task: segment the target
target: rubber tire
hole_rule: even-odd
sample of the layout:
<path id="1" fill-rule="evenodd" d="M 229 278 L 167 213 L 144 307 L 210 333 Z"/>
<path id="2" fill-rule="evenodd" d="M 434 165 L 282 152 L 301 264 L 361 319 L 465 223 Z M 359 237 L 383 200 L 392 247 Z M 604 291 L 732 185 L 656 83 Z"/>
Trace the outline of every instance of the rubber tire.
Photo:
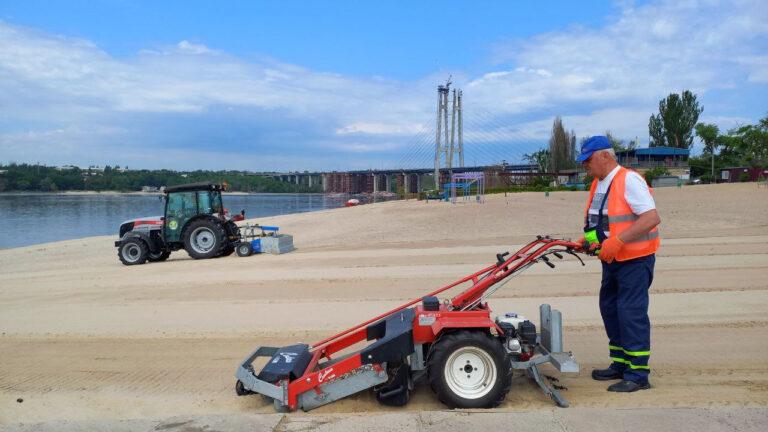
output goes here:
<path id="1" fill-rule="evenodd" d="M 249 242 L 242 242 L 237 245 L 236 250 L 238 256 L 241 257 L 246 257 L 251 256 L 253 252 L 251 243 Z"/>
<path id="2" fill-rule="evenodd" d="M 380 397 L 380 394 L 377 392 L 375 396 L 378 402 L 383 405 L 396 407 L 405 406 L 409 402 L 410 398 L 410 390 L 406 389 L 401 393 L 385 399 Z"/>
<path id="3" fill-rule="evenodd" d="M 505 398 L 510 389 L 512 381 L 512 371 L 508 355 L 499 341 L 482 331 L 459 331 L 442 336 L 433 346 L 427 360 L 427 371 L 429 383 L 441 402 L 451 408 L 490 408 L 497 407 Z M 469 346 L 482 350 L 491 357 L 497 370 L 496 379 L 491 390 L 480 398 L 470 399 L 459 396 L 451 390 L 444 375 L 445 365 L 452 353 L 457 350 Z"/>
<path id="4" fill-rule="evenodd" d="M 235 391 L 238 396 L 242 396 L 254 394 L 252 391 L 245 389 L 244 385 L 241 380 L 237 380 L 235 386 Z"/>
<path id="5" fill-rule="evenodd" d="M 131 238 L 122 242 L 122 243 L 118 249 L 118 256 L 120 260 L 123 264 L 128 266 L 133 265 L 138 265 L 143 264 L 147 261 L 149 254 L 149 249 L 147 245 L 144 241 L 139 238 Z M 123 251 L 131 245 L 136 245 L 139 249 L 139 255 L 137 259 L 133 261 L 123 256 Z"/>
<path id="6" fill-rule="evenodd" d="M 220 256 L 221 257 L 225 257 L 231 255 L 236 251 L 235 246 L 232 245 L 232 244 L 228 244 L 230 245 L 227 245 Z"/>
<path id="7" fill-rule="evenodd" d="M 151 251 L 148 255 L 148 261 L 151 262 L 162 262 L 168 259 L 171 253 L 171 252 L 167 250 L 163 250 L 158 254 L 152 254 Z"/>
<path id="8" fill-rule="evenodd" d="M 210 219 L 200 219 L 192 222 L 185 228 L 183 236 L 184 247 L 191 258 L 198 259 L 205 259 L 217 257 L 222 254 L 228 244 L 226 240 L 226 233 L 221 223 L 218 223 Z M 199 253 L 193 249 L 191 235 L 199 228 L 208 228 L 213 234 L 215 239 L 215 243 L 211 250 L 205 253 Z"/>

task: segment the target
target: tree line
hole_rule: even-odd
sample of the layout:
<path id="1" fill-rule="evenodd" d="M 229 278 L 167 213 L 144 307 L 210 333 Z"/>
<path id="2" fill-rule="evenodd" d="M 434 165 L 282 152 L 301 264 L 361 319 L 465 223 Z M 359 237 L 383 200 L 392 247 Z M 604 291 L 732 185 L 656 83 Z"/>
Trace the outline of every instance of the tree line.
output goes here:
<path id="1" fill-rule="evenodd" d="M 722 133 L 716 124 L 697 122 L 704 109 L 699 103 L 695 94 L 687 90 L 679 94 L 672 93 L 659 101 L 659 111 L 649 117 L 649 147 L 666 146 L 676 148 L 692 149 L 696 135 L 704 145 L 702 154 L 688 158 L 692 176 L 707 181 L 712 180 L 712 176 L 719 168 L 746 166 L 768 168 L 768 115 L 753 125 L 741 125 Z M 576 148 L 576 136 L 574 131 L 567 132 L 559 116 L 554 119 L 548 147 L 523 156 L 525 161 L 538 166 L 540 172 L 551 173 L 577 168 L 575 158 L 578 152 Z M 609 129 L 605 133 L 616 152 L 637 149 L 637 140 L 624 141 L 614 136 Z M 654 175 L 663 174 L 662 169 L 654 171 Z"/>
<path id="2" fill-rule="evenodd" d="M 0 165 L 0 192 L 21 191 L 47 192 L 66 191 L 119 191 L 124 192 L 139 191 L 145 186 L 158 187 L 189 183 L 210 181 L 216 183 L 228 182 L 230 191 L 270 193 L 315 193 L 322 192 L 322 187 L 318 185 L 311 187 L 286 183 L 267 177 L 257 176 L 243 171 L 201 171 L 181 172 L 170 170 L 122 170 L 117 167 L 106 166 L 103 170 L 90 168 L 84 169 L 74 167 L 63 169 L 50 166 L 12 163 L 7 165 Z"/>

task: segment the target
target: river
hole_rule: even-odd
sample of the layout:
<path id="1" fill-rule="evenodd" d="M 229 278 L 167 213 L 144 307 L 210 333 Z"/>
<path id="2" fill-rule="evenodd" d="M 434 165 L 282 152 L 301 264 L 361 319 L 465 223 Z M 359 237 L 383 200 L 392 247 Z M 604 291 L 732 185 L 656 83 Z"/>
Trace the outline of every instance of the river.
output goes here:
<path id="1" fill-rule="evenodd" d="M 133 218 L 159 215 L 163 214 L 163 202 L 159 195 L 119 194 L 50 194 L 37 193 L 33 194 L 0 194 L 0 248 L 10 248 L 84 237 L 117 234 L 120 223 Z M 294 213 L 300 213 L 342 207 L 350 197 L 346 195 L 300 194 L 224 194 L 224 205 L 234 214 L 245 208 L 247 219 Z M 370 202 L 370 196 L 353 196 L 363 203 Z"/>

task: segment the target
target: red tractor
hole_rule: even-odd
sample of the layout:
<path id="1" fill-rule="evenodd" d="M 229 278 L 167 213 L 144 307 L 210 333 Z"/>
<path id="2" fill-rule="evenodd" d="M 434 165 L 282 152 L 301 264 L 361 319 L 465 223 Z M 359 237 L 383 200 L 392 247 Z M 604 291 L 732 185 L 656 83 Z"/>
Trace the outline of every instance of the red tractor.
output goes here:
<path id="1" fill-rule="evenodd" d="M 229 217 L 222 201 L 222 194 L 226 185 L 207 183 L 193 183 L 167 187 L 164 192 L 165 196 L 164 216 L 134 219 L 122 223 L 119 232 L 120 239 L 115 242 L 121 262 L 126 265 L 133 265 L 166 260 L 172 251 L 185 249 L 192 258 L 200 259 L 231 255 L 241 240 L 239 229 L 235 222 L 244 219 L 244 211 L 234 217 Z"/>
<path id="2" fill-rule="evenodd" d="M 584 264 L 578 254 L 582 246 L 566 240 L 540 237 L 507 258 L 508 253 L 498 254 L 494 264 L 358 325 L 314 344 L 297 344 L 284 347 L 259 347 L 240 364 L 236 371 L 236 394 L 243 395 L 257 393 L 273 400 L 275 408 L 280 411 L 300 409 L 307 411 L 367 389 L 373 389 L 378 401 L 384 404 L 398 406 L 406 404 L 416 383 L 422 379 L 427 381 L 442 403 L 452 408 L 486 408 L 498 406 L 511 388 L 513 370 L 524 370 L 558 406 L 565 407 L 569 404 L 561 395 L 555 378 L 542 376 L 537 366 L 549 362 L 560 372 L 579 372 L 579 367 L 570 352 L 564 352 L 562 346 L 562 316 L 548 305 L 540 305 L 540 333 L 532 322 L 514 313 L 505 314 L 492 318 L 490 308 L 485 300 L 503 285 L 502 281 L 523 271 L 539 261 L 554 267 L 550 257 L 562 259 L 565 254 L 573 255 Z M 452 288 L 471 285 L 449 300 L 440 302 L 436 295 Z M 255 371 L 254 363 L 261 356 L 269 359 L 259 372 Z M 351 346 L 366 343 L 362 349 L 349 352 Z"/>

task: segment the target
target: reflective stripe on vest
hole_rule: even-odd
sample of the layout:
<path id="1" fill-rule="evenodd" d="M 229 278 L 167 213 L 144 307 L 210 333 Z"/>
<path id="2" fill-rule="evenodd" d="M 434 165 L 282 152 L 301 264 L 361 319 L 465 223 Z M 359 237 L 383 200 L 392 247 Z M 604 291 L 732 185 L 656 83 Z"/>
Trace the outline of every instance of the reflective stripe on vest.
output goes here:
<path id="1" fill-rule="evenodd" d="M 627 169 L 621 166 L 613 179 L 608 198 L 608 211 L 609 231 L 611 236 L 618 235 L 629 228 L 639 217 L 633 213 L 625 198 Z M 654 228 L 647 234 L 625 244 L 616 255 L 616 261 L 624 261 L 653 254 L 657 251 L 660 243 L 658 228 Z M 598 184 L 598 179 L 593 179 L 585 211 L 585 218 L 588 218 L 588 212 Z"/>

